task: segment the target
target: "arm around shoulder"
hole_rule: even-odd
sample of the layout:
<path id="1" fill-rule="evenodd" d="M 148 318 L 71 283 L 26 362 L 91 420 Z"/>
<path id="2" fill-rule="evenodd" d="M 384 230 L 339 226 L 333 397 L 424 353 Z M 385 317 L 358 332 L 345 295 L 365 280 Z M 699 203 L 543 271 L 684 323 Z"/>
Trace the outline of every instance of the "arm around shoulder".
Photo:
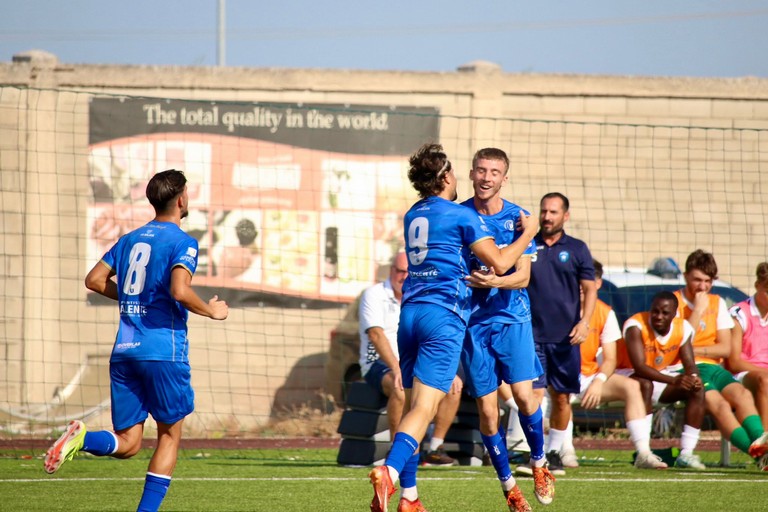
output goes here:
<path id="1" fill-rule="evenodd" d="M 515 266 L 535 235 L 538 230 L 538 220 L 532 216 L 521 216 L 521 223 L 523 228 L 523 232 L 520 237 L 511 244 L 499 250 L 494 240 L 490 238 L 482 239 L 471 246 L 471 249 L 485 265 L 499 275 L 505 274 L 510 269 Z"/>

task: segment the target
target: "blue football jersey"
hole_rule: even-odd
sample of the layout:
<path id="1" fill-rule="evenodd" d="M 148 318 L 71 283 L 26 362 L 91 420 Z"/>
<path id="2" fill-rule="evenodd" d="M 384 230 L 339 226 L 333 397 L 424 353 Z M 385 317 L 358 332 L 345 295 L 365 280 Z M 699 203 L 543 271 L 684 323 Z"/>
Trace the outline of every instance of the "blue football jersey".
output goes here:
<path id="1" fill-rule="evenodd" d="M 131 360 L 188 362 L 187 310 L 170 295 L 171 272 L 175 266 L 182 266 L 194 275 L 198 259 L 198 241 L 185 233 L 174 223 L 153 221 L 123 236 L 102 258 L 102 262 L 115 271 L 120 313 L 120 323 L 110 361 L 122 361 Z"/>
<path id="2" fill-rule="evenodd" d="M 409 274 L 403 286 L 403 306 L 410 302 L 431 303 L 444 307 L 456 313 L 466 322 L 469 318 L 470 306 L 469 302 L 470 290 L 464 279 L 469 273 L 469 246 L 481 240 L 492 236 L 480 215 L 473 210 L 436 196 L 431 196 L 414 204 L 404 217 L 404 230 Z"/>
<path id="3" fill-rule="evenodd" d="M 530 303 L 528 294 L 526 289 L 474 288 L 472 294 L 472 309 L 469 324 L 474 325 L 495 322 L 509 324 L 531 321 Z M 517 230 L 516 225 L 522 213 L 529 216 L 529 212 L 504 199 L 501 211 L 494 215 L 481 215 L 494 237 L 496 244 L 500 249 L 510 245 L 522 235 L 522 231 Z M 471 253 L 470 260 L 470 270 L 487 269 L 475 255 Z M 531 255 L 536 253 L 535 243 L 531 242 L 522 254 Z M 475 211 L 474 200 L 470 198 L 461 204 Z M 510 275 L 515 271 L 514 267 L 504 275 Z"/>

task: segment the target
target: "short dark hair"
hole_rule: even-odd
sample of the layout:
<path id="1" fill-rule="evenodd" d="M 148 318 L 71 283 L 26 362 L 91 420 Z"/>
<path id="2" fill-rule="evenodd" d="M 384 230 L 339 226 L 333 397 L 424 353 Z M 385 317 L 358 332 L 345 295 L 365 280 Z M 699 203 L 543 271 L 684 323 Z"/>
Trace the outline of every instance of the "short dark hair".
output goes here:
<path id="1" fill-rule="evenodd" d="M 599 278 L 602 279 L 603 273 L 603 267 L 602 263 L 595 259 L 593 259 L 593 263 L 595 274 L 595 278 Z"/>
<path id="2" fill-rule="evenodd" d="M 762 262 L 757 265 L 756 270 L 756 279 L 759 283 L 768 285 L 768 262 Z"/>
<path id="3" fill-rule="evenodd" d="M 676 310 L 679 304 L 678 299 L 674 293 L 668 290 L 664 290 L 656 293 L 653 298 L 651 304 L 655 303 L 658 301 L 669 301 L 673 303 Z"/>
<path id="4" fill-rule="evenodd" d="M 442 177 L 452 169 L 451 164 L 443 150 L 442 145 L 435 143 L 427 143 L 420 147 L 409 159 L 410 167 L 408 173 L 408 177 L 414 188 L 422 199 L 432 196 L 439 195 L 445 187 Z"/>
<path id="5" fill-rule="evenodd" d="M 254 223 L 249 219 L 243 218 L 236 224 L 235 229 L 240 245 L 244 247 L 252 244 L 258 235 L 258 231 L 256 228 Z"/>
<path id="6" fill-rule="evenodd" d="M 484 159 L 491 160 L 499 160 L 505 162 L 505 167 L 504 172 L 507 172 L 509 168 L 509 159 L 506 153 L 502 150 L 498 148 L 488 147 L 490 148 L 484 148 L 479 150 L 474 154 L 472 162 L 472 168 L 474 169 L 476 165 L 478 160 Z"/>
<path id="7" fill-rule="evenodd" d="M 693 270 L 699 270 L 714 280 L 718 278 L 718 269 L 713 255 L 701 249 L 697 249 L 687 257 L 685 267 L 685 272 L 688 273 Z"/>
<path id="8" fill-rule="evenodd" d="M 549 199 L 559 198 L 563 204 L 564 212 L 569 212 L 569 201 L 567 197 L 563 194 L 559 192 L 551 192 L 546 194 L 542 197 L 540 201 L 540 206 L 544 200 Z"/>
<path id="9" fill-rule="evenodd" d="M 172 209 L 172 203 L 183 193 L 186 186 L 187 180 L 182 170 L 170 169 L 155 174 L 149 181 L 146 188 L 146 197 L 152 205 L 157 213 L 165 213 Z"/>

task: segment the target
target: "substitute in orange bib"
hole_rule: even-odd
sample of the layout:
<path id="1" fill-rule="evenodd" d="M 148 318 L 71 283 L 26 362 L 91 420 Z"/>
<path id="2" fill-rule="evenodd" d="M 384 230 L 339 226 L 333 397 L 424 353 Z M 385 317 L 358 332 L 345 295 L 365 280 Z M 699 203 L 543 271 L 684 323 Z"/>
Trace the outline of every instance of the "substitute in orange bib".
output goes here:
<path id="1" fill-rule="evenodd" d="M 681 451 L 675 463 L 676 467 L 702 470 L 706 467 L 693 452 L 698 442 L 704 414 L 704 394 L 702 382 L 698 375 L 692 348 L 693 329 L 687 321 L 677 315 L 678 299 L 672 292 L 662 291 L 654 296 L 650 311 L 638 313 L 628 319 L 624 326 L 624 336 L 628 355 L 633 371 L 624 372 L 640 382 L 647 414 L 651 414 L 655 404 L 660 403 L 666 404 L 681 401 L 685 402 L 685 420 L 680 443 Z"/>
<path id="2" fill-rule="evenodd" d="M 650 444 L 652 420 L 652 414 L 647 414 L 639 382 L 615 371 L 617 364 L 617 343 L 621 338 L 621 331 L 615 313 L 609 305 L 598 299 L 589 324 L 589 333 L 585 342 L 580 345 L 581 359 L 581 390 L 578 397 L 584 409 L 593 409 L 604 403 L 619 400 L 625 402 L 625 419 L 630 438 L 637 452 L 634 464 L 636 468 L 647 469 L 666 469 L 667 464 L 651 451 Z M 603 266 L 599 261 L 593 260 L 596 287 L 598 291 L 602 285 Z M 564 444 L 564 450 L 572 450 L 572 433 L 570 439 Z M 566 457 L 562 461 L 566 465 Z"/>
<path id="3" fill-rule="evenodd" d="M 686 261 L 684 277 L 686 282 L 685 288 L 674 292 L 679 301 L 678 310 L 680 316 L 688 320 L 695 329 L 694 352 L 699 373 L 704 384 L 706 411 L 714 417 L 721 434 L 735 446 L 755 459 L 768 451 L 768 439 L 751 393 L 725 369 L 721 366 L 722 358 L 729 356 L 731 351 L 731 333 L 734 323 L 728 312 L 725 302 L 720 296 L 710 293 L 718 272 L 716 262 L 712 254 L 699 249 L 689 255 Z"/>

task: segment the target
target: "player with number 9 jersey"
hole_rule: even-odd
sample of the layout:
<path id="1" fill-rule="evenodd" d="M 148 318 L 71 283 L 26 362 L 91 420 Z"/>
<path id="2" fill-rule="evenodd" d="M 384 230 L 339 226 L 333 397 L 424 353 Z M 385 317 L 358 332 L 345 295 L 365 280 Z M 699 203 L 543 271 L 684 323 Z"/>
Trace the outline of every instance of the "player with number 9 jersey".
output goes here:
<path id="1" fill-rule="evenodd" d="M 120 321 L 111 361 L 141 360 L 152 361 L 188 362 L 189 345 L 187 335 L 187 310 L 170 295 L 171 272 L 176 267 L 182 267 L 194 276 L 198 260 L 198 241 L 184 232 L 173 222 L 152 221 L 144 226 L 123 236 L 102 258 L 102 262 L 116 273 Z"/>
<path id="2" fill-rule="evenodd" d="M 479 215 L 466 207 L 455 204 L 457 180 L 450 163 L 440 144 L 425 144 L 410 158 L 409 179 L 421 198 L 404 216 L 404 234 L 408 259 L 408 276 L 405 280 L 398 332 L 398 346 L 402 383 L 411 401 L 411 408 L 402 419 L 384 466 L 378 466 L 368 473 L 375 492 L 370 508 L 374 512 L 386 512 L 390 495 L 394 493 L 394 482 L 400 477 L 403 499 L 411 508 L 418 497 L 416 490 L 416 475 L 419 459 L 418 449 L 432 418 L 430 413 L 450 389 L 456 375 L 470 309 L 469 292 L 465 279 L 469 274 L 469 250 L 473 250 L 486 265 L 503 274 L 512 267 L 534 235 L 537 225 L 523 221 L 525 233 L 524 244 L 511 245 L 500 251 Z"/>
<path id="3" fill-rule="evenodd" d="M 468 321 L 470 310 L 470 291 L 464 279 L 469 274 L 470 248 L 476 242 L 493 237 L 480 215 L 473 210 L 437 196 L 431 196 L 416 203 L 406 214 L 404 220 L 406 245 L 409 267 L 409 273 L 404 285 L 403 306 L 409 303 L 431 303 L 445 308 L 459 315 L 464 322 Z"/>

